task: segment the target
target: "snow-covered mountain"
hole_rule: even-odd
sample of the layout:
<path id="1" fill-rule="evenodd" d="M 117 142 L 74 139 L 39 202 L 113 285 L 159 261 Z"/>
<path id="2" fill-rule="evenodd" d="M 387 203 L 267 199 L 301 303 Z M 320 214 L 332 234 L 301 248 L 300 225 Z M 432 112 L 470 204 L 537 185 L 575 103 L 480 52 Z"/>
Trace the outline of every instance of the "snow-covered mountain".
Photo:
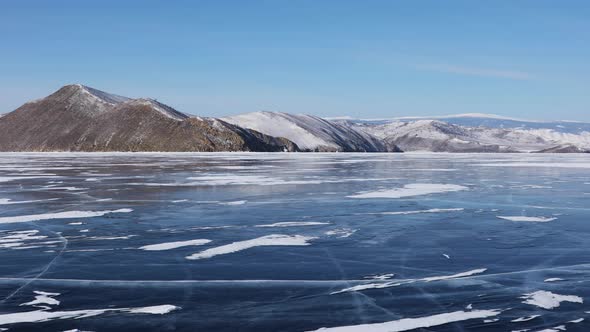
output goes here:
<path id="1" fill-rule="evenodd" d="M 581 152 L 590 150 L 590 124 L 584 123 L 562 122 L 530 122 L 493 116 L 477 115 L 459 115 L 436 119 L 418 118 L 400 118 L 396 120 L 341 120 L 337 122 L 346 122 L 351 126 L 381 139 L 387 144 L 394 144 L 398 146 L 404 151 L 466 152 Z"/>
<path id="2" fill-rule="evenodd" d="M 26 103 L 15 111 L 0 116 L 0 151 L 291 151 L 368 152 L 429 151 L 438 152 L 534 152 L 567 153 L 590 152 L 590 123 L 561 121 L 531 121 L 484 114 L 464 114 L 439 117 L 410 117 L 387 119 L 359 120 L 350 118 L 326 119 L 311 115 L 270 112 L 254 112 L 219 119 L 189 116 L 153 99 L 146 98 L 134 99 L 108 93 L 75 83 L 64 87 L 47 97 Z"/>
<path id="3" fill-rule="evenodd" d="M 300 114 L 295 115 L 286 113 L 262 111 L 221 118 L 224 120 L 241 127 L 252 129 L 267 135 L 286 138 L 294 142 L 301 150 L 311 151 L 369 152 L 399 151 L 395 145 L 387 145 L 366 131 L 360 131 L 346 123 L 337 123 L 316 116 Z"/>

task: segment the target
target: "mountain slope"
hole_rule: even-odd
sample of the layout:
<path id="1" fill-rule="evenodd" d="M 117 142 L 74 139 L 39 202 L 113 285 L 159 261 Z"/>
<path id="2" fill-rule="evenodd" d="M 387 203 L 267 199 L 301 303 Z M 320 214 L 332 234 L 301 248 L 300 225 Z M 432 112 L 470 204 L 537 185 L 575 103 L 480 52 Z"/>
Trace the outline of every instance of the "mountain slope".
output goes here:
<path id="1" fill-rule="evenodd" d="M 534 121 L 510 118 L 491 114 L 482 114 L 474 113 L 472 114 L 463 114 L 435 117 L 406 117 L 394 119 L 394 120 L 407 122 L 411 121 L 426 120 L 436 120 L 445 122 L 451 124 L 470 127 L 481 127 L 505 129 L 536 130 L 551 130 L 562 133 L 579 134 L 585 132 L 590 132 L 590 123 L 570 121 Z"/>
<path id="2" fill-rule="evenodd" d="M 16 110 L 0 118 L 0 151 L 284 151 L 297 151 L 296 145 L 286 139 L 270 137 L 214 119 L 192 118 L 168 106 L 151 99 L 132 99 L 107 93 L 80 85 L 69 85 L 63 87 L 48 97 L 25 104 Z"/>
<path id="3" fill-rule="evenodd" d="M 300 149 L 308 151 L 323 151 L 362 152 L 380 152 L 389 151 L 396 152 L 400 150 L 393 146 L 388 147 L 381 141 L 369 133 L 358 131 L 350 126 L 333 122 L 312 115 L 297 115 L 275 112 L 255 112 L 222 118 L 226 121 L 245 128 L 249 128 L 271 136 L 284 137 L 296 143 Z"/>
<path id="4" fill-rule="evenodd" d="M 570 146 L 577 147 L 577 149 L 560 149 L 565 152 L 580 150 L 585 151 L 590 145 L 590 133 L 584 132 L 578 134 L 560 133 L 550 129 L 491 128 L 482 126 L 475 127 L 461 126 L 437 120 L 405 120 L 403 121 L 394 121 L 383 124 L 375 124 L 364 122 L 349 122 L 354 127 L 380 138 L 386 143 L 398 145 L 404 151 L 462 152 L 526 152 L 539 151 L 552 152 L 554 148 L 562 146 Z"/>

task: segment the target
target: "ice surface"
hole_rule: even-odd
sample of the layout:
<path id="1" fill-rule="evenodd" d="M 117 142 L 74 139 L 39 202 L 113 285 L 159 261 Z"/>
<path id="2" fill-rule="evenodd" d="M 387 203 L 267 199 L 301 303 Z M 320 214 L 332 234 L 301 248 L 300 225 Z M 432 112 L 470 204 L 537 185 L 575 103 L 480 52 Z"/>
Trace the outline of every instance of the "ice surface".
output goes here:
<path id="1" fill-rule="evenodd" d="M 0 177 L 53 176 L 0 183 L 0 202 L 9 203 L 0 205 L 0 219 L 77 211 L 95 212 L 131 208 L 133 213 L 113 213 L 92 219 L 78 218 L 0 224 L 0 281 L 2 314 L 21 314 L 28 311 L 63 312 L 86 310 L 145 308 L 131 312 L 109 311 L 84 320 L 58 318 L 0 326 L 16 331 L 98 330 L 121 327 L 136 331 L 188 330 L 300 331 L 429 317 L 445 313 L 501 308 L 507 312 L 494 316 L 417 329 L 437 331 L 500 331 L 553 329 L 563 324 L 568 331 L 590 331 L 590 321 L 572 322 L 588 317 L 586 301 L 590 296 L 587 249 L 590 245 L 590 209 L 588 202 L 590 168 L 549 167 L 480 167 L 476 164 L 541 163 L 590 163 L 590 154 L 442 154 L 420 153 L 388 154 L 308 153 L 52 153 L 0 154 Z M 396 189 L 415 183 L 461 185 L 469 190 L 393 199 L 349 199 L 347 195 Z M 533 300 L 521 296 L 541 290 L 581 298 L 585 303 L 563 302 L 551 311 L 522 301 Z M 276 233 L 283 237 L 317 238 L 281 246 L 262 246 L 254 241 Z M 504 221 L 496 216 L 559 218 L 550 223 Z M 182 305 L 182 311 L 159 315 L 146 313 L 167 312 L 166 308 L 149 308 L 155 304 Z M 199 246 L 179 246 L 186 241 L 210 240 Z M 42 296 L 32 291 L 62 293 L 58 296 Z M 542 315 L 529 321 L 510 322 L 533 315 Z M 202 253 L 213 258 L 184 259 Z M 49 189 L 60 188 L 88 188 L 84 190 Z M 349 292 L 329 295 L 345 288 Z"/>

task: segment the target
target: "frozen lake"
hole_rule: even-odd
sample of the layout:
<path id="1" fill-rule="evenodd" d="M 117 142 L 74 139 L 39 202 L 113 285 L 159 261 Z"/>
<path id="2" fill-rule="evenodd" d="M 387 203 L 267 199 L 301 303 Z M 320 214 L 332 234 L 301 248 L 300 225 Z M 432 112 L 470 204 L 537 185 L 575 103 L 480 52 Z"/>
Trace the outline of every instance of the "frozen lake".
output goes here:
<path id="1" fill-rule="evenodd" d="M 526 154 L 268 154 L 248 153 L 204 154 L 102 154 L 62 153 L 40 154 L 1 153 L 0 158 L 0 331 L 118 331 L 313 331 L 326 327 L 326 331 L 493 331 L 590 331 L 590 156 Z"/>

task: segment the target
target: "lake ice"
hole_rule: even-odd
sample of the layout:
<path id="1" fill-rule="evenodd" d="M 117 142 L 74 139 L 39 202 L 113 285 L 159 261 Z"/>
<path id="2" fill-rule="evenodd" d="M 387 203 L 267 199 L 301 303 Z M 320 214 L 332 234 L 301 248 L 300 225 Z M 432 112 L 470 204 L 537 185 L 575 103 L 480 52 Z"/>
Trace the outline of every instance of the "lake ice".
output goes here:
<path id="1" fill-rule="evenodd" d="M 590 331 L 590 155 L 507 154 L 215 153 L 0 153 L 0 331 L 117 331 L 317 331 L 467 331 Z"/>

